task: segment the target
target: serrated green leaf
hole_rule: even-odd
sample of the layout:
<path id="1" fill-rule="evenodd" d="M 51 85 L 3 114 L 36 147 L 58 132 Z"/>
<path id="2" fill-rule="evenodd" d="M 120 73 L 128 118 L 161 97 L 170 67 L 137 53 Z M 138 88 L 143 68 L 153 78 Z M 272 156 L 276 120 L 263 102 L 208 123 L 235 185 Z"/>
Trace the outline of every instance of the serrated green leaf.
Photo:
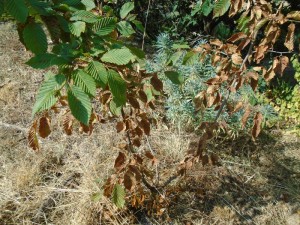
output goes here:
<path id="1" fill-rule="evenodd" d="M 94 2 L 94 0 L 81 0 L 81 3 L 85 6 L 87 11 L 89 11 L 95 8 L 96 6 Z"/>
<path id="2" fill-rule="evenodd" d="M 103 196 L 103 192 L 102 191 L 100 192 L 95 193 L 91 196 L 91 200 L 94 202 L 97 202 L 101 200 Z"/>
<path id="3" fill-rule="evenodd" d="M 118 105 L 114 100 L 114 99 L 110 101 L 110 105 L 109 105 L 111 113 L 116 116 L 120 116 L 121 114 L 122 106 Z"/>
<path id="4" fill-rule="evenodd" d="M 100 36 L 104 36 L 110 34 L 116 27 L 116 23 L 114 18 L 112 17 L 105 17 L 107 18 L 102 18 L 97 21 L 94 25 L 92 29 L 96 34 Z"/>
<path id="5" fill-rule="evenodd" d="M 121 34 L 122 35 L 126 37 L 128 37 L 135 33 L 135 32 L 130 23 L 126 21 L 120 21 L 118 24 L 117 29 L 118 27 L 118 30 Z"/>
<path id="6" fill-rule="evenodd" d="M 92 110 L 92 105 L 89 96 L 80 88 L 76 86 L 72 86 L 68 91 L 68 100 L 70 109 L 73 116 L 79 121 L 88 126 L 90 118 Z"/>
<path id="7" fill-rule="evenodd" d="M 133 54 L 139 58 L 140 59 L 144 59 L 145 57 L 145 52 L 139 48 L 134 47 L 130 46 L 126 46 L 131 52 Z"/>
<path id="8" fill-rule="evenodd" d="M 100 18 L 92 13 L 93 12 L 89 12 L 84 10 L 78 10 L 80 11 L 75 11 L 70 19 L 72 21 L 82 21 L 88 23 L 93 23 L 97 22 Z"/>
<path id="9" fill-rule="evenodd" d="M 24 0 L 7 0 L 6 3 L 6 8 L 10 15 L 12 16 L 18 21 L 22 23 L 25 23 L 27 19 L 29 11 L 26 5 Z"/>
<path id="10" fill-rule="evenodd" d="M 126 83 L 120 75 L 120 74 L 113 70 L 108 70 L 108 83 L 113 96 L 115 103 L 116 101 L 117 106 L 121 106 L 125 105 L 126 101 Z"/>
<path id="11" fill-rule="evenodd" d="M 211 2 L 211 0 L 207 0 L 202 4 L 201 9 L 201 11 L 204 16 L 208 16 L 212 11 L 214 7 L 214 6 Z"/>
<path id="12" fill-rule="evenodd" d="M 124 4 L 121 8 L 120 12 L 120 16 L 123 20 L 134 8 L 134 2 L 128 2 Z"/>
<path id="13" fill-rule="evenodd" d="M 69 26 L 70 32 L 74 35 L 78 37 L 85 31 L 86 27 L 86 23 L 81 21 L 76 21 L 78 22 L 70 23 Z"/>
<path id="14" fill-rule="evenodd" d="M 126 194 L 124 189 L 121 185 L 117 184 L 114 187 L 112 194 L 112 200 L 115 205 L 119 208 L 122 208 L 125 204 L 125 194 Z"/>
<path id="15" fill-rule="evenodd" d="M 42 24 L 34 23 L 30 23 L 28 24 L 27 24 L 23 31 L 23 39 L 25 43 L 26 47 L 34 53 L 37 54 L 46 52 L 48 47 L 47 38 L 45 33 L 41 25 Z"/>
<path id="16" fill-rule="evenodd" d="M 121 48 L 123 49 L 113 49 L 104 54 L 101 59 L 104 62 L 112 63 L 118 65 L 125 65 L 129 63 L 131 61 L 135 59 L 134 55 L 130 52 L 130 50 L 126 48 Z"/>
<path id="17" fill-rule="evenodd" d="M 214 17 L 213 15 L 213 19 L 214 18 L 222 16 L 227 12 L 229 8 L 231 3 L 230 0 L 218 0 L 215 4 L 213 12 Z"/>
<path id="18" fill-rule="evenodd" d="M 53 11 L 49 2 L 42 2 L 38 0 L 27 0 L 31 7 L 38 13 L 44 16 L 49 16 Z"/>
<path id="19" fill-rule="evenodd" d="M 28 62 L 27 60 L 26 64 L 36 69 L 45 69 L 52 66 L 56 65 L 61 66 L 59 65 L 64 65 L 68 63 L 69 62 L 65 59 L 56 55 L 48 53 L 44 53 L 42 54 L 38 54 L 34 57 L 32 57 Z"/>
<path id="20" fill-rule="evenodd" d="M 84 91 L 88 94 L 95 96 L 96 92 L 96 84 L 94 80 L 89 74 L 82 70 L 76 70 L 72 75 L 73 80 L 75 85 L 81 87 L 83 91 Z"/>
<path id="21" fill-rule="evenodd" d="M 136 27 L 139 31 L 144 32 L 144 27 L 141 22 L 137 20 L 133 20 L 132 22 Z"/>
<path id="22" fill-rule="evenodd" d="M 53 76 L 48 75 L 51 76 L 43 82 L 39 90 L 37 95 L 35 104 L 33 108 L 33 114 L 35 114 L 44 110 L 46 110 L 52 107 L 57 101 L 57 94 L 56 92 L 60 89 L 61 89 L 65 81 L 65 76 L 60 74 Z"/>
<path id="23" fill-rule="evenodd" d="M 87 71 L 95 80 L 97 84 L 99 84 L 103 89 L 107 86 L 108 80 L 107 76 L 107 71 L 103 64 L 102 64 L 99 62 L 95 61 L 91 61 L 88 66 Z"/>
<path id="24" fill-rule="evenodd" d="M 179 84 L 177 85 L 184 83 L 184 79 L 183 75 L 177 72 L 173 71 L 167 71 L 165 72 L 164 72 L 167 77 L 175 84 Z"/>

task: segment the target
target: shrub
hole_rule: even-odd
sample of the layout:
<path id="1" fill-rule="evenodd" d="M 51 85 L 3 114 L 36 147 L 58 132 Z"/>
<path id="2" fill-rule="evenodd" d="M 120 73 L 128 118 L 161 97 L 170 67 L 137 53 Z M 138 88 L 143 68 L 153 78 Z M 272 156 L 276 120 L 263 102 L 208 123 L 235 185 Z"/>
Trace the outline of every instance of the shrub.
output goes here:
<path id="1" fill-rule="evenodd" d="M 203 121 L 214 121 L 217 115 L 217 111 L 213 108 L 201 109 L 196 109 L 194 102 L 196 95 L 207 88 L 206 82 L 207 80 L 216 76 L 216 68 L 211 64 L 211 55 L 200 55 L 191 59 L 187 63 L 186 59 L 188 54 L 188 51 L 183 52 L 177 51 L 176 47 L 180 46 L 184 47 L 184 43 L 176 42 L 171 39 L 169 34 L 163 33 L 158 36 L 156 43 L 156 52 L 152 60 L 148 60 L 146 68 L 149 72 L 160 72 L 164 85 L 165 90 L 167 94 L 167 98 L 165 103 L 166 115 L 170 122 L 181 128 L 189 130 L 195 130 Z M 244 109 L 232 114 L 230 112 L 230 106 L 242 101 L 250 103 L 253 107 L 259 108 L 263 113 L 265 117 L 264 124 L 272 123 L 272 121 L 276 120 L 277 116 L 272 106 L 269 105 L 265 98 L 263 93 L 256 95 L 250 85 L 246 85 L 234 94 L 231 95 L 228 101 L 228 105 L 225 109 L 220 118 L 228 123 L 230 130 L 235 134 L 242 130 L 241 124 L 240 122 L 244 113 Z M 179 86 L 163 76 L 164 71 L 170 70 L 171 69 L 180 72 L 185 82 Z M 195 47 L 199 46 L 208 42 L 204 39 L 200 39 Z M 221 91 L 222 95 L 226 95 L 226 89 L 224 87 Z M 246 128 L 249 128 L 252 121 L 250 119 Z M 264 86 L 263 79 L 260 80 L 261 86 Z"/>

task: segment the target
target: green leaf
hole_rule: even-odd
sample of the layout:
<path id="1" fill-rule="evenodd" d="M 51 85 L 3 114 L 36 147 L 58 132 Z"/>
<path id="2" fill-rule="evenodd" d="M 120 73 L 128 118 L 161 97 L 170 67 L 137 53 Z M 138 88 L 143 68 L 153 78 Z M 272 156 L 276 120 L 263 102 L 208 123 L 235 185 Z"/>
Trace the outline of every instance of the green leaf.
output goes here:
<path id="1" fill-rule="evenodd" d="M 32 57 L 28 62 L 27 60 L 26 64 L 36 69 L 45 69 L 51 66 L 56 65 L 64 65 L 68 63 L 65 59 L 56 55 L 48 53 L 44 53 L 42 54 L 38 54 L 34 57 Z"/>
<path id="2" fill-rule="evenodd" d="M 131 61 L 135 59 L 134 55 L 130 52 L 130 50 L 126 48 L 121 48 L 123 49 L 113 49 L 104 54 L 101 59 L 104 62 L 112 63 L 118 65 L 125 65 L 129 63 Z"/>
<path id="3" fill-rule="evenodd" d="M 215 4 L 213 12 L 214 17 L 213 15 L 213 19 L 214 18 L 222 16 L 226 13 L 229 8 L 231 3 L 230 0 L 218 0 Z"/>
<path id="4" fill-rule="evenodd" d="M 3 7 L 5 7 L 4 3 L 5 5 L 5 1 L 0 1 L 0 17 L 4 12 L 5 8 Z"/>
<path id="5" fill-rule="evenodd" d="M 30 5 L 32 8 L 33 9 L 39 14 L 43 15 L 44 16 L 48 16 L 53 12 L 54 12 L 52 8 L 51 9 L 51 5 L 50 2 L 42 2 L 38 0 L 27 0 Z"/>
<path id="6" fill-rule="evenodd" d="M 122 115 L 121 114 L 122 106 L 118 105 L 114 100 L 114 99 L 110 101 L 110 106 L 109 104 L 110 110 L 111 111 L 113 115 L 118 116 Z"/>
<path id="7" fill-rule="evenodd" d="M 189 45 L 187 44 L 173 44 L 172 47 L 172 49 L 190 49 Z"/>
<path id="8" fill-rule="evenodd" d="M 144 59 L 145 57 L 145 52 L 139 48 L 134 47 L 130 46 L 126 46 L 131 52 L 133 54 L 139 58 L 140 59 Z"/>
<path id="9" fill-rule="evenodd" d="M 115 103 L 116 101 L 117 106 L 120 106 L 125 105 L 126 101 L 126 83 L 120 75 L 120 74 L 113 70 L 109 70 L 108 73 L 108 83 L 113 96 Z"/>
<path id="10" fill-rule="evenodd" d="M 72 79 L 73 77 L 74 83 L 75 85 L 81 87 L 83 91 L 84 91 L 88 94 L 95 96 L 96 92 L 96 84 L 94 80 L 89 74 L 82 70 L 78 70 L 73 73 L 72 75 Z"/>
<path id="11" fill-rule="evenodd" d="M 37 54 L 46 52 L 48 47 L 47 38 L 45 33 L 41 25 L 42 24 L 34 23 L 31 23 L 27 24 L 23 31 L 23 37 L 26 47 L 34 53 Z"/>
<path id="12" fill-rule="evenodd" d="M 76 119 L 86 125 L 90 124 L 89 123 L 90 118 L 92 110 L 92 104 L 91 104 L 89 96 L 80 88 L 76 86 L 71 86 L 68 92 L 68 99 L 69 105 L 71 112 Z"/>
<path id="13" fill-rule="evenodd" d="M 39 90 L 37 95 L 35 104 L 33 108 L 33 114 L 35 114 L 44 110 L 46 110 L 52 107 L 57 101 L 58 100 L 57 95 L 57 91 L 61 89 L 65 81 L 66 80 L 64 75 L 58 74 L 59 75 L 52 76 L 44 81 L 41 86 Z"/>
<path id="14" fill-rule="evenodd" d="M 116 23 L 114 18 L 112 17 L 105 17 L 107 18 L 102 18 L 97 21 L 94 25 L 92 29 L 96 34 L 100 36 L 104 36 L 110 34 L 116 27 Z"/>
<path id="15" fill-rule="evenodd" d="M 107 86 L 108 80 L 108 76 L 107 71 L 103 64 L 102 64 L 99 62 L 95 61 L 91 61 L 88 66 L 87 71 L 95 80 L 97 84 L 99 84 L 103 89 Z"/>
<path id="16" fill-rule="evenodd" d="M 103 191 L 95 193 L 91 196 L 91 199 L 93 202 L 97 202 L 101 200 L 103 196 Z"/>
<path id="17" fill-rule="evenodd" d="M 85 5 L 87 11 L 89 11 L 95 8 L 96 6 L 94 2 L 94 0 L 81 0 L 81 2 L 84 6 Z"/>
<path id="18" fill-rule="evenodd" d="M 154 99 L 153 92 L 152 94 L 152 89 L 150 85 L 145 85 L 143 89 L 147 97 L 147 101 L 148 103 Z"/>
<path id="19" fill-rule="evenodd" d="M 118 24 L 118 30 L 123 36 L 128 37 L 135 33 L 135 32 L 130 23 L 126 21 L 120 21 Z"/>
<path id="20" fill-rule="evenodd" d="M 72 21 L 80 21 L 78 20 L 88 23 L 93 23 L 97 22 L 100 18 L 92 13 L 93 12 L 89 12 L 84 10 L 80 10 L 75 12 L 74 12 L 71 18 L 69 19 Z"/>
<path id="21" fill-rule="evenodd" d="M 172 61 L 172 65 L 175 65 L 181 57 L 183 53 L 180 51 L 176 52 L 170 57 L 170 58 L 167 64 L 170 64 Z"/>
<path id="22" fill-rule="evenodd" d="M 81 1 L 79 0 L 65 0 L 61 2 L 61 4 L 65 4 L 69 6 L 78 6 L 82 5 Z"/>
<path id="23" fill-rule="evenodd" d="M 211 2 L 211 0 L 206 0 L 201 7 L 201 11 L 204 16 L 208 16 L 212 11 L 214 7 L 214 6 Z"/>
<path id="24" fill-rule="evenodd" d="M 133 20 L 132 22 L 136 27 L 139 31 L 144 32 L 144 27 L 141 22 L 137 20 Z"/>
<path id="25" fill-rule="evenodd" d="M 27 19 L 29 11 L 26 5 L 24 0 L 6 0 L 6 8 L 10 15 L 14 17 L 18 22 L 25 23 Z"/>
<path id="26" fill-rule="evenodd" d="M 164 72 L 167 77 L 175 84 L 180 84 L 184 83 L 184 79 L 183 75 L 180 74 L 180 73 L 173 71 L 167 71 L 165 72 Z"/>
<path id="27" fill-rule="evenodd" d="M 121 185 L 117 184 L 114 187 L 112 194 L 112 200 L 115 205 L 119 208 L 120 208 L 124 207 L 125 203 L 125 191 L 123 187 Z"/>
<path id="28" fill-rule="evenodd" d="M 120 12 L 120 16 L 123 20 L 134 8 L 134 2 L 128 2 L 124 4 L 121 8 Z"/>
<path id="29" fill-rule="evenodd" d="M 71 33 L 76 36 L 79 37 L 81 34 L 82 33 L 85 31 L 86 27 L 86 23 L 81 21 L 79 21 L 69 24 L 69 28 Z"/>

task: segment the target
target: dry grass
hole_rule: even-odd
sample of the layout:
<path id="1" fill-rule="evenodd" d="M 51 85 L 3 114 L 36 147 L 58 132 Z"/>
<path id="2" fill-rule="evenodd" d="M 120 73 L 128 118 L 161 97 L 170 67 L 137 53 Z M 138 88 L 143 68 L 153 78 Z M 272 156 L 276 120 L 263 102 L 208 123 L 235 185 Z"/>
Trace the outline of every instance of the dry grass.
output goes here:
<path id="1" fill-rule="evenodd" d="M 101 188 L 106 179 L 112 172 L 113 162 L 118 152 L 116 147 L 122 138 L 122 134 L 117 135 L 112 124 L 99 125 L 91 136 L 76 133 L 69 137 L 62 133 L 56 120 L 53 125 L 55 132 L 41 143 L 42 149 L 38 154 L 27 148 L 26 135 L 20 130 L 0 126 L 0 224 L 11 225 L 22 224 L 31 225 L 36 224 L 71 225 L 122 224 L 132 224 L 133 215 L 128 210 L 118 211 L 106 197 L 96 201 L 92 196 L 102 192 Z M 204 167 L 198 166 L 188 173 L 186 178 L 173 182 L 170 187 L 168 215 L 174 224 L 256 224 L 280 224 L 295 225 L 300 224 L 300 166 L 299 139 L 288 135 L 276 138 L 265 136 L 255 145 L 244 137 L 234 142 L 215 142 L 210 149 L 221 156 L 222 167 Z M 12 24 L 0 24 L 0 108 L 0 122 L 24 128 L 28 128 L 32 119 L 31 112 L 36 91 L 43 78 L 43 71 L 36 71 L 23 65 L 30 55 L 16 39 L 17 35 Z M 196 137 L 174 130 L 167 130 L 162 127 L 153 132 L 149 140 L 144 143 L 143 149 L 151 148 L 157 153 L 163 169 L 176 168 L 176 163 L 182 159 L 186 150 Z M 162 221 L 157 222 L 153 219 L 153 224 L 166 224 Z"/>

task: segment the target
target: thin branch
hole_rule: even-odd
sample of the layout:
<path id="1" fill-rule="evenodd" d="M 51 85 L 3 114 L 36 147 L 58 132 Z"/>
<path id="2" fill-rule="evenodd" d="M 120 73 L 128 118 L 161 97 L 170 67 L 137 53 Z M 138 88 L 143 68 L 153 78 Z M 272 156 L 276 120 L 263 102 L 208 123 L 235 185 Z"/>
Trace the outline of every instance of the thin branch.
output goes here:
<path id="1" fill-rule="evenodd" d="M 156 169 L 155 167 L 156 173 L 156 182 L 154 183 L 158 184 L 160 179 L 158 168 L 158 164 L 155 165 Z M 150 143 L 147 134 L 146 137 L 147 143 L 152 155 L 155 155 L 155 153 Z"/>
<path id="2" fill-rule="evenodd" d="M 144 45 L 146 33 L 147 25 L 148 21 L 148 17 L 151 3 L 151 0 L 148 1 L 148 6 L 146 15 L 146 19 L 144 27 L 143 39 L 142 44 L 142 50 L 144 50 Z"/>

